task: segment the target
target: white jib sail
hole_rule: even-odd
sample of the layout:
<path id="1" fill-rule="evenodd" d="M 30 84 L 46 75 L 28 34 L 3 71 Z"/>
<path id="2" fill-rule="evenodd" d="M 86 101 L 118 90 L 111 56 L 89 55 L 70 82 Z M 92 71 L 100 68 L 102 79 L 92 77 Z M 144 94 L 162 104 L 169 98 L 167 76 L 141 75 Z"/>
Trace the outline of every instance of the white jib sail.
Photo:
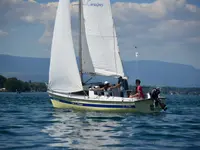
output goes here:
<path id="1" fill-rule="evenodd" d="M 111 5 L 109 0 L 82 0 L 83 6 L 83 13 L 85 32 L 86 39 L 88 48 L 94 69 L 94 70 L 95 71 L 90 73 L 95 73 L 100 75 L 109 76 L 124 76 L 124 73 L 122 64 L 121 59 L 119 53 L 118 43 L 117 40 L 116 33 L 112 16 L 111 8 L 110 4 Z"/>
<path id="2" fill-rule="evenodd" d="M 70 0 L 60 0 L 58 6 L 55 23 L 53 36 L 51 52 L 50 64 L 49 77 L 49 89 L 54 91 L 56 92 L 69 93 L 83 90 L 83 89 L 80 77 L 76 60 L 74 48 L 72 39 L 71 26 L 70 4 Z"/>

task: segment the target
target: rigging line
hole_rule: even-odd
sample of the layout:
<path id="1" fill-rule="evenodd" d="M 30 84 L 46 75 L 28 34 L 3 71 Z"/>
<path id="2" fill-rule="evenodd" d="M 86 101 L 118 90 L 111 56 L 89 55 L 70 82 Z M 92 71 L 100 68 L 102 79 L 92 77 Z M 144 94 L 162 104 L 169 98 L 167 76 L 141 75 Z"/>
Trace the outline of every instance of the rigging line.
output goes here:
<path id="1" fill-rule="evenodd" d="M 83 85 L 84 85 L 90 81 L 93 77 L 90 78 L 86 81 L 85 81 Z"/>

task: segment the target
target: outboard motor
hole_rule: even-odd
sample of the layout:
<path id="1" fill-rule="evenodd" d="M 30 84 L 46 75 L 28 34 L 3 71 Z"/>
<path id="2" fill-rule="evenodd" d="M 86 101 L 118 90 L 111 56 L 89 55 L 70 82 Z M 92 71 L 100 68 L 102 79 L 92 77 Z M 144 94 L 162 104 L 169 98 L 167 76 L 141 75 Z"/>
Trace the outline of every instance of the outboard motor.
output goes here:
<path id="1" fill-rule="evenodd" d="M 166 105 L 160 101 L 159 97 L 160 91 L 160 89 L 158 88 L 153 89 L 150 93 L 151 99 L 153 99 L 155 103 L 156 108 L 158 105 L 159 104 L 162 109 L 165 110 L 167 109 Z"/>
<path id="2" fill-rule="evenodd" d="M 150 93 L 151 98 L 155 100 L 157 100 L 160 93 L 160 89 L 158 88 L 154 88 L 156 89 L 153 89 Z"/>

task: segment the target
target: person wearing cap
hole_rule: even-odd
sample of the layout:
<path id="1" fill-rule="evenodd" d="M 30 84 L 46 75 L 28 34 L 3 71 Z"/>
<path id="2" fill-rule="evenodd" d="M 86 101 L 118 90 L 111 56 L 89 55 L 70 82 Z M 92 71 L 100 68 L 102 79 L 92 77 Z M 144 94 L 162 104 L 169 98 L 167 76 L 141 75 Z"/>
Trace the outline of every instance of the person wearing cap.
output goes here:
<path id="1" fill-rule="evenodd" d="M 140 99 L 144 99 L 144 96 L 142 88 L 140 84 L 142 82 L 138 79 L 136 79 L 135 84 L 136 84 L 136 88 L 135 93 L 133 96 L 132 94 L 128 97 L 131 98 L 135 98 L 133 97 Z"/>
<path id="2" fill-rule="evenodd" d="M 93 89 L 95 94 L 100 96 L 101 94 L 101 90 L 98 90 L 101 88 L 99 86 L 95 86 L 91 89 Z M 95 89 L 95 90 L 94 91 L 94 89 Z"/>
<path id="3" fill-rule="evenodd" d="M 111 94 L 109 93 L 111 93 L 110 89 L 111 91 L 111 86 L 109 82 L 107 80 L 106 82 L 105 80 L 103 89 L 104 91 L 104 95 L 106 96 L 110 96 Z"/>
<path id="4" fill-rule="evenodd" d="M 110 96 L 110 92 L 111 86 L 109 82 L 107 81 L 105 81 L 104 84 L 105 85 L 101 88 L 92 89 L 96 91 L 97 90 L 101 90 L 102 91 L 103 89 L 104 93 L 105 96 Z"/>

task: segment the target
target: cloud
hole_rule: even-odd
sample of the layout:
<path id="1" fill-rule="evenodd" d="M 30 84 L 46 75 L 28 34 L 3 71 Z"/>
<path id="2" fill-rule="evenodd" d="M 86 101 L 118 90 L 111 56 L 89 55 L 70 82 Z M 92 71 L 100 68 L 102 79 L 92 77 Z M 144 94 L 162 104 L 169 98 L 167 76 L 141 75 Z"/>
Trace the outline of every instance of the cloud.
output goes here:
<path id="1" fill-rule="evenodd" d="M 1 30 L 0 31 L 0 37 L 3 36 L 7 36 L 8 34 L 8 33 Z"/>
<path id="2" fill-rule="evenodd" d="M 55 19 L 56 11 L 58 3 L 49 3 L 45 5 L 43 4 L 39 7 L 43 8 L 45 7 L 47 9 L 43 15 L 38 18 L 40 18 L 39 20 L 43 21 L 44 25 L 45 25 L 45 29 L 44 33 L 40 39 L 39 40 L 40 43 L 45 44 L 50 44 L 52 39 L 53 34 L 53 30 Z M 77 22 L 78 14 L 78 7 L 77 2 L 73 2 L 72 1 L 70 9 L 71 8 L 72 21 L 72 25 L 73 29 L 77 30 L 78 26 L 78 20 Z M 49 15 L 49 9 L 51 13 Z M 75 30 L 74 32 L 76 32 Z"/>
<path id="3" fill-rule="evenodd" d="M 198 37 L 191 37 L 187 39 L 188 42 L 193 43 L 199 44 L 200 42 L 200 36 Z"/>
<path id="4" fill-rule="evenodd" d="M 198 59 L 196 55 L 200 55 L 200 51 L 199 49 L 200 43 L 198 43 L 200 35 L 200 8 L 194 5 L 188 4 L 186 0 L 157 0 L 152 3 L 140 3 L 142 4 L 127 2 L 117 2 L 112 5 L 112 8 L 117 29 L 119 44 L 122 56 L 124 60 L 130 60 L 135 59 L 134 54 L 138 50 L 140 53 L 140 59 L 161 60 L 171 62 L 191 64 L 196 67 L 200 68 Z M 135 44 L 139 48 L 137 49 L 133 48 Z"/>
<path id="5" fill-rule="evenodd" d="M 55 13 L 57 6 L 57 2 L 50 2 L 46 4 L 41 4 L 37 2 L 34 0 L 22 1 L 24 0 L 1 0 L 0 3 L 0 27 L 11 26 L 13 26 L 17 24 L 30 23 L 40 23 L 48 26 L 47 24 L 52 21 L 53 21 L 55 17 Z"/>
<path id="6" fill-rule="evenodd" d="M 116 2 L 112 4 L 112 10 L 117 32 L 121 54 L 124 60 L 133 60 L 135 51 L 140 51 L 140 59 L 149 59 L 192 64 L 194 66 L 199 66 L 200 62 L 196 59 L 200 52 L 198 48 L 200 45 L 199 38 L 200 40 L 200 8 L 192 4 L 188 4 L 186 0 L 156 0 L 155 2 L 149 3 L 124 2 Z M 6 25 L 19 23 L 35 24 L 35 23 L 44 25 L 44 31 L 38 41 L 41 44 L 47 45 L 48 48 L 51 43 L 55 16 L 58 3 L 56 2 L 51 2 L 43 4 L 37 2 L 33 0 L 24 1 L 22 0 L 0 0 L 0 14 L 4 14 L 0 18 L 0 28 L 3 29 Z M 77 2 L 71 3 L 72 26 L 74 41 L 77 50 L 78 30 L 78 9 Z M 134 50 L 134 44 L 139 48 Z M 195 53 L 190 53 L 192 51 Z"/>

